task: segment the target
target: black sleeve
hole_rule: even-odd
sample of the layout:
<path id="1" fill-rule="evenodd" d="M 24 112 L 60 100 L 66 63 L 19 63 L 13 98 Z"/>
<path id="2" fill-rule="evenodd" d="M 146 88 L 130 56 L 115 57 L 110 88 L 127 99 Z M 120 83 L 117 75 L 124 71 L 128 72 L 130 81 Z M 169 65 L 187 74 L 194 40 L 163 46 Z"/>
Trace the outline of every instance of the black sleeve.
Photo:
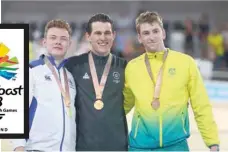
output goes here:
<path id="1" fill-rule="evenodd" d="M 119 57 L 114 54 L 113 55 L 113 61 L 114 59 L 113 64 L 117 66 L 122 67 L 125 69 L 127 64 L 127 60 L 121 57 Z"/>
<path id="2" fill-rule="evenodd" d="M 78 56 L 75 56 L 68 58 L 65 64 L 65 66 L 69 72 L 73 73 L 74 68 L 79 66 L 79 67 L 84 68 L 82 67 L 81 67 L 83 64 L 88 62 L 88 53 L 84 53 L 86 54 L 82 54 Z"/>
<path id="3" fill-rule="evenodd" d="M 126 68 L 127 64 L 127 60 L 124 59 L 124 70 Z"/>
<path id="4" fill-rule="evenodd" d="M 127 64 L 127 60 L 123 58 L 118 57 L 121 65 L 125 70 Z"/>
<path id="5" fill-rule="evenodd" d="M 71 57 L 68 59 L 67 60 L 64 66 L 65 66 L 65 69 L 66 67 L 68 71 L 72 73 L 73 68 L 74 64 L 74 60 L 75 62 L 74 57 Z"/>

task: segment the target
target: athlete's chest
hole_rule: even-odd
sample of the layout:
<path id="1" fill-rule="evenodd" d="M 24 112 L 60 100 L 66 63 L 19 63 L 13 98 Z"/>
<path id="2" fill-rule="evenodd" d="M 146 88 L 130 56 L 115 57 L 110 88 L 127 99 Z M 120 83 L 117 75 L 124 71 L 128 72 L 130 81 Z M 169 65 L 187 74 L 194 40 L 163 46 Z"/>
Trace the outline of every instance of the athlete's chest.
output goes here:
<path id="1" fill-rule="evenodd" d="M 124 68 L 122 67 L 114 66 L 112 65 L 108 73 L 104 73 L 104 66 L 106 65 L 95 65 L 96 69 L 96 71 L 90 69 L 90 67 L 88 63 L 86 63 L 81 66 L 74 69 L 74 73 L 77 75 L 73 77 L 75 78 L 77 84 L 78 84 L 81 86 L 89 87 L 89 88 L 93 87 L 93 82 L 94 76 L 93 78 L 92 73 L 93 71 L 94 75 L 97 75 L 98 81 L 100 84 L 102 77 L 107 77 L 105 84 L 105 88 L 114 88 L 119 89 L 123 87 L 124 81 Z"/>
<path id="2" fill-rule="evenodd" d="M 152 78 L 151 78 L 146 66 L 146 64 L 142 63 L 139 69 L 139 67 L 134 69 L 134 70 L 131 74 L 130 82 L 131 88 L 137 92 L 140 90 L 154 90 L 156 84 L 159 77 L 161 78 L 161 82 L 162 88 L 166 88 L 171 89 L 180 89 L 187 85 L 190 77 L 188 67 L 186 67 L 181 64 L 176 62 L 172 63 L 173 62 L 166 62 L 162 69 L 162 63 L 155 64 L 151 64 L 151 66 Z"/>

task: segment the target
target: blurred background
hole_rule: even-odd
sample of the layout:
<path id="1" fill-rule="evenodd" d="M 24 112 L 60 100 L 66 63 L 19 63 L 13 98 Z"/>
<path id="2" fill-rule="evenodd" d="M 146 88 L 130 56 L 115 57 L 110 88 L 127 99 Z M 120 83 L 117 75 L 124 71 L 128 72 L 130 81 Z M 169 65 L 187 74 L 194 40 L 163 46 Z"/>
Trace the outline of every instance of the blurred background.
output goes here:
<path id="1" fill-rule="evenodd" d="M 146 10 L 153 11 L 157 11 L 163 18 L 164 25 L 167 35 L 165 42 L 166 46 L 174 50 L 188 54 L 195 58 L 205 82 L 206 87 L 212 104 L 215 120 L 218 125 L 221 142 L 221 150 L 228 150 L 228 61 L 228 2 L 222 1 L 150 1 L 74 1 L 66 1 L 62 2 L 58 1 L 2 1 L 2 23 L 30 23 L 30 61 L 36 58 L 45 51 L 40 44 L 43 37 L 45 24 L 50 20 L 59 18 L 67 21 L 71 24 L 73 32 L 72 38 L 73 43 L 66 57 L 79 55 L 88 51 L 89 45 L 85 38 L 85 27 L 88 20 L 93 14 L 100 13 L 107 13 L 114 20 L 115 28 L 117 32 L 117 36 L 112 51 L 113 53 L 128 60 L 128 61 L 145 52 L 137 40 L 137 34 L 135 28 L 135 18 L 141 12 Z M 191 150 L 207 150 L 199 133 L 190 107 L 191 130 L 193 135 L 189 138 L 189 145 Z M 12 150 L 7 140 L 2 140 L 2 150 Z M 128 114 L 129 130 L 130 128 L 132 113 Z"/>

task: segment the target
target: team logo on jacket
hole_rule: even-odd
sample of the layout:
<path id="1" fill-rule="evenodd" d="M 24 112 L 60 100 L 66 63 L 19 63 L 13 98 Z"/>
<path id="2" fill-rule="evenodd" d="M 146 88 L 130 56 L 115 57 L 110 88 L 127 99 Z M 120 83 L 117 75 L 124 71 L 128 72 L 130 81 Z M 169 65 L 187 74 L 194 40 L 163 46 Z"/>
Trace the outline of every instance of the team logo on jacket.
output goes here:
<path id="1" fill-rule="evenodd" d="M 51 81 L 51 77 L 48 75 L 46 75 L 44 76 L 46 81 Z"/>
<path id="2" fill-rule="evenodd" d="M 169 68 L 169 71 L 168 71 L 170 75 L 175 75 L 176 73 L 176 69 L 174 68 Z"/>
<path id="3" fill-rule="evenodd" d="M 90 79 L 90 78 L 87 72 L 86 72 L 83 77 L 83 79 Z"/>
<path id="4" fill-rule="evenodd" d="M 115 83 L 119 83 L 120 81 L 120 73 L 118 72 L 113 72 L 113 78 L 114 78 L 113 82 Z"/>

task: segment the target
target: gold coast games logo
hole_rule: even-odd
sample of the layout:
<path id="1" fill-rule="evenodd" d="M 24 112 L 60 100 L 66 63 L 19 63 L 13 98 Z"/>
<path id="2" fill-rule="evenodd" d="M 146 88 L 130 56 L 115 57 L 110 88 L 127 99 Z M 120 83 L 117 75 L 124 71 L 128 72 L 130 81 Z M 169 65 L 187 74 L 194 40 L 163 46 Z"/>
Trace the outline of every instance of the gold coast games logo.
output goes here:
<path id="1" fill-rule="evenodd" d="M 18 61 L 17 57 L 10 57 L 6 54 L 8 54 L 10 50 L 5 44 L 1 43 L 0 44 L 0 82 L 2 81 L 1 79 L 4 79 L 10 81 L 10 80 L 15 81 L 16 79 L 17 72 L 18 68 Z M 0 121 L 5 115 L 5 113 L 10 112 L 17 112 L 17 110 L 16 109 L 12 109 L 2 108 L 3 102 L 3 95 L 21 95 L 22 89 L 23 89 L 21 85 L 19 87 L 15 88 L 6 88 L 6 86 L 1 86 L 1 82 L 0 84 Z"/>

